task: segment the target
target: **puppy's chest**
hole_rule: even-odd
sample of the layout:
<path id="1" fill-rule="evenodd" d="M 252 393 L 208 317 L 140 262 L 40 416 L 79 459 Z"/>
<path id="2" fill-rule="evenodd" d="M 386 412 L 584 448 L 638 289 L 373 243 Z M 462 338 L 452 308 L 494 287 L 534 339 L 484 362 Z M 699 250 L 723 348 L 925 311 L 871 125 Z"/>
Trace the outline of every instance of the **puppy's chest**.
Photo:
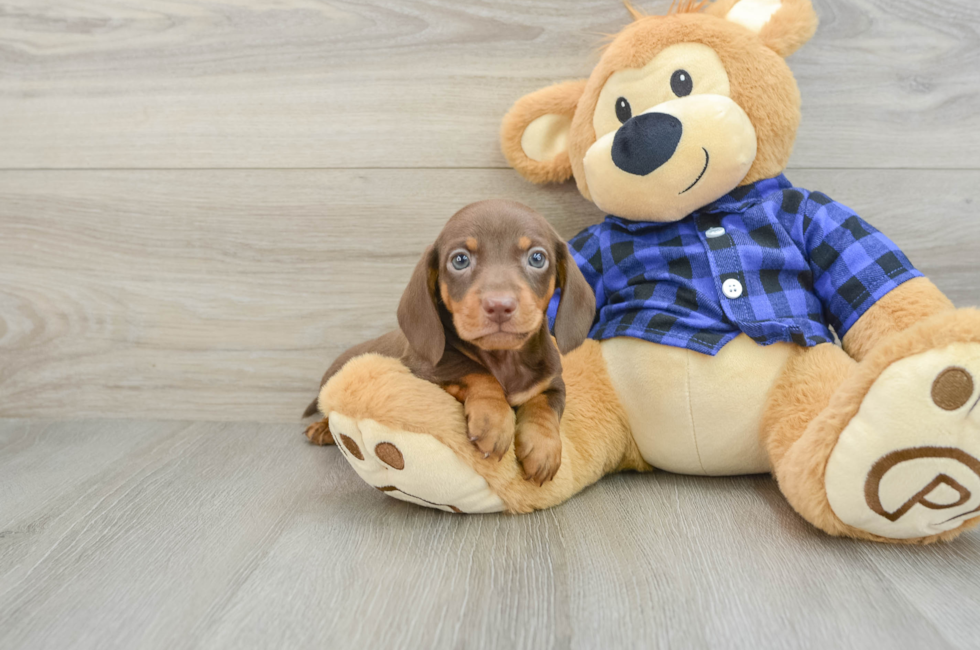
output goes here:
<path id="1" fill-rule="evenodd" d="M 548 388 L 552 382 L 555 374 L 544 360 L 527 360 L 508 355 L 507 356 L 483 360 L 486 367 L 500 384 L 510 405 L 515 406 L 522 405 Z"/>

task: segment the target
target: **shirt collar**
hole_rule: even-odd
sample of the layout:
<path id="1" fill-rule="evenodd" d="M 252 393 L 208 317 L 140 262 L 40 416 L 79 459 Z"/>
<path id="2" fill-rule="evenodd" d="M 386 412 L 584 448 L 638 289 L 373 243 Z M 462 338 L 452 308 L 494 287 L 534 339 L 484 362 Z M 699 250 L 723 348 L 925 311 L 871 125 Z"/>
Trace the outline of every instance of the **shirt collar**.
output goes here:
<path id="1" fill-rule="evenodd" d="M 728 213 L 741 212 L 757 204 L 771 194 L 775 192 L 793 187 L 783 173 L 775 177 L 761 180 L 754 183 L 738 187 L 716 201 L 695 211 L 705 213 L 716 213 L 721 212 Z"/>
<path id="2" fill-rule="evenodd" d="M 775 192 L 793 187 L 783 173 L 775 177 L 761 180 L 754 183 L 738 187 L 719 199 L 699 209 L 683 219 L 688 219 L 699 213 L 729 213 L 742 212 L 759 203 L 769 195 Z M 609 215 L 605 220 L 611 222 L 628 231 L 633 232 L 649 227 L 667 225 L 663 222 L 647 222 L 635 221 Z"/>

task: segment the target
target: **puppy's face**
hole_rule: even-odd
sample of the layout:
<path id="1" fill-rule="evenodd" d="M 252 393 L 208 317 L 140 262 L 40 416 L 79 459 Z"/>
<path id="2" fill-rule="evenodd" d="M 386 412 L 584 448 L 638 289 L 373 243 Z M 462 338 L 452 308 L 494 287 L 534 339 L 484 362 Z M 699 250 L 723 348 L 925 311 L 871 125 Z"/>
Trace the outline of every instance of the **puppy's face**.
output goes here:
<path id="1" fill-rule="evenodd" d="M 520 348 L 541 327 L 547 307 L 556 287 L 556 253 L 558 245 L 565 246 L 539 214 L 510 203 L 495 202 L 489 206 L 478 204 L 457 214 L 447 225 L 437 242 L 438 258 L 438 295 L 449 314 L 459 337 L 486 350 L 507 350 Z"/>
<path id="2" fill-rule="evenodd" d="M 554 323 L 554 335 L 559 351 L 564 354 L 579 346 L 587 336 L 595 315 L 595 299 L 591 288 L 571 257 L 566 245 L 542 216 L 526 206 L 512 201 L 488 200 L 469 205 L 455 214 L 418 263 L 399 305 L 398 323 L 413 349 L 432 364 L 437 364 L 444 355 L 446 340 L 439 309 L 448 312 L 459 337 L 486 350 L 519 350 L 542 325 L 547 307 L 557 286 L 562 292 Z"/>

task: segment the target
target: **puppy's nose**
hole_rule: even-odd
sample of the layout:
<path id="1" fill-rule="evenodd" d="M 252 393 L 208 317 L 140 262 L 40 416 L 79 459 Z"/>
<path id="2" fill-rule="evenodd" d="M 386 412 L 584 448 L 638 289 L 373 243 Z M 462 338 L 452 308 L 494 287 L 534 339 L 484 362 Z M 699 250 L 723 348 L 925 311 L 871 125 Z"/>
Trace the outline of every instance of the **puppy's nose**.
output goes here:
<path id="1" fill-rule="evenodd" d="M 654 171 L 667 162 L 674 154 L 681 138 L 683 129 L 681 121 L 672 115 L 657 112 L 640 114 L 626 121 L 619 129 L 614 138 L 611 155 L 615 165 L 627 173 L 644 176 Z"/>
<path id="2" fill-rule="evenodd" d="M 508 321 L 511 317 L 516 309 L 517 305 L 516 299 L 511 295 L 491 294 L 483 297 L 482 304 L 483 310 L 491 321 L 501 323 Z"/>

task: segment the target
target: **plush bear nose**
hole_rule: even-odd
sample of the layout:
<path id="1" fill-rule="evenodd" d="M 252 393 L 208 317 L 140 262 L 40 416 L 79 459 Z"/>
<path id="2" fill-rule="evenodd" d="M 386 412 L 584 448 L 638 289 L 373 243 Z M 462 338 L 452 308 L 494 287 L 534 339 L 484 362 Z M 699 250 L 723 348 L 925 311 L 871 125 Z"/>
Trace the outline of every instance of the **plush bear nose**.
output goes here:
<path id="1" fill-rule="evenodd" d="M 672 115 L 661 113 L 644 113 L 627 120 L 619 129 L 614 138 L 612 149 L 612 159 L 616 166 L 627 173 L 644 176 L 654 171 L 667 162 L 674 154 L 681 138 L 683 129 L 681 121 Z"/>

